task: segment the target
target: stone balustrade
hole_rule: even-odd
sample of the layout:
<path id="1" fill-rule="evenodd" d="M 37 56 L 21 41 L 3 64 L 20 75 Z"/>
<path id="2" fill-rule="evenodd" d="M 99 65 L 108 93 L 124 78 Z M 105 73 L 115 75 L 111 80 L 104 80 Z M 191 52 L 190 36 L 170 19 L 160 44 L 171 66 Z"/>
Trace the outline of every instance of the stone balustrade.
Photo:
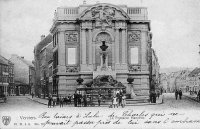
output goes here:
<path id="1" fill-rule="evenodd" d="M 54 17 L 54 21 L 61 20 L 76 20 L 82 12 L 83 11 L 78 11 L 81 10 L 77 7 L 59 7 L 55 13 Z M 130 18 L 130 20 L 148 20 L 147 13 L 147 8 L 143 7 L 129 7 L 128 6 L 126 14 L 127 12 L 127 14 Z"/>

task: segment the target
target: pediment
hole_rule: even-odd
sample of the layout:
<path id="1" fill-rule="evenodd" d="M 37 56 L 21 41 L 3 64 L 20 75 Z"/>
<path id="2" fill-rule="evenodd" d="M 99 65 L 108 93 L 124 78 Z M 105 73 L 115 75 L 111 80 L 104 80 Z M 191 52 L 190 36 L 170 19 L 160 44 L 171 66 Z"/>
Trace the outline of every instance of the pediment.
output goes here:
<path id="1" fill-rule="evenodd" d="M 81 14 L 79 18 L 81 20 L 95 20 L 99 22 L 103 21 L 108 23 L 108 24 L 114 20 L 128 20 L 130 19 L 128 15 L 127 15 L 125 11 L 124 11 L 120 8 L 114 5 L 108 4 L 98 4 L 94 5 L 88 8 L 82 13 Z"/>

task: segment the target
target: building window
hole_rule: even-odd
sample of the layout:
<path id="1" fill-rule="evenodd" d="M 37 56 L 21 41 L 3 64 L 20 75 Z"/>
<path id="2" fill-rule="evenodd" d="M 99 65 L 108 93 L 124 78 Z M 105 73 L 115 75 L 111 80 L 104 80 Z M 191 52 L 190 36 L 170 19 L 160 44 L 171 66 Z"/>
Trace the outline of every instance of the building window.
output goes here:
<path id="1" fill-rule="evenodd" d="M 68 48 L 67 58 L 68 56 L 67 60 L 67 64 L 70 65 L 75 65 L 76 63 L 76 48 Z"/>
<path id="2" fill-rule="evenodd" d="M 130 50 L 130 63 L 133 64 L 138 64 L 138 47 L 132 47 Z"/>

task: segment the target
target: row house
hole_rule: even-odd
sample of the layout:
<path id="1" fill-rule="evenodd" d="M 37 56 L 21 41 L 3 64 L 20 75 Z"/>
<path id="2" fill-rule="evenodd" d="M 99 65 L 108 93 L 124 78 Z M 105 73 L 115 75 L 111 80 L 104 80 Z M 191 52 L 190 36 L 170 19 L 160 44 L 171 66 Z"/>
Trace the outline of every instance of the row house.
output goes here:
<path id="1" fill-rule="evenodd" d="M 33 92 L 34 94 L 34 87 L 35 79 L 34 81 L 35 75 L 35 70 L 34 66 L 32 62 L 27 60 L 23 57 L 19 56 L 15 54 L 12 54 L 10 59 L 9 59 L 14 65 L 14 71 L 15 77 L 14 75 L 15 89 L 15 95 L 28 95 L 32 93 Z"/>
<path id="2" fill-rule="evenodd" d="M 163 89 L 163 93 L 164 91 L 165 93 L 170 91 L 170 89 L 168 85 L 168 77 L 166 73 L 161 73 L 160 76 L 160 86 L 159 87 Z"/>
<path id="3" fill-rule="evenodd" d="M 53 94 L 53 86 L 52 71 L 53 53 L 52 49 L 53 47 L 52 40 L 52 36 L 50 33 L 49 35 L 45 37 L 43 34 L 41 37 L 41 41 L 35 46 L 34 51 L 35 66 L 36 70 L 36 79 L 35 77 L 36 83 L 36 88 L 37 90 L 35 91 L 37 96 L 40 97 L 44 97 L 42 98 L 48 97 L 49 94 Z"/>
<path id="4" fill-rule="evenodd" d="M 200 68 L 195 68 L 188 76 L 188 90 L 193 92 L 196 93 L 200 90 Z"/>
<path id="5" fill-rule="evenodd" d="M 177 77 L 176 76 L 175 83 L 175 88 L 179 90 L 180 89 L 184 92 L 188 92 L 189 90 L 189 85 L 188 81 L 189 79 L 188 75 L 189 75 L 191 71 L 188 69 L 184 70 L 183 69 Z"/>
<path id="6" fill-rule="evenodd" d="M 155 85 L 155 88 L 159 89 L 157 88 L 159 88 L 160 80 L 160 66 L 158 60 L 158 58 L 154 49 L 152 49 L 152 74 Z"/>
<path id="7" fill-rule="evenodd" d="M 169 92 L 174 92 L 176 89 L 176 80 L 179 75 L 181 72 L 182 71 L 176 71 L 178 72 L 173 72 L 168 75 L 168 82 Z"/>
<path id="8" fill-rule="evenodd" d="M 15 90 L 14 83 L 14 70 L 13 72 L 14 65 L 13 63 L 2 56 L 0 54 L 0 95 L 4 94 L 4 95 L 8 96 L 6 95 L 13 95 Z"/>

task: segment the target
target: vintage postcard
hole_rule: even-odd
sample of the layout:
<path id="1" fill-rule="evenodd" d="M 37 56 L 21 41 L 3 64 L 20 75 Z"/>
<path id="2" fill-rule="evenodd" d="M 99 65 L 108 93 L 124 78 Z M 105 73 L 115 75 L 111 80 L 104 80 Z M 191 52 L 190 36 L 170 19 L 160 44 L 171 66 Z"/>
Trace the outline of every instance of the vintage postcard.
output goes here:
<path id="1" fill-rule="evenodd" d="M 0 129 L 94 129 L 110 128 L 119 129 L 196 129 L 200 128 L 200 21 L 200 0 L 194 0 L 111 0 L 0 0 Z"/>

